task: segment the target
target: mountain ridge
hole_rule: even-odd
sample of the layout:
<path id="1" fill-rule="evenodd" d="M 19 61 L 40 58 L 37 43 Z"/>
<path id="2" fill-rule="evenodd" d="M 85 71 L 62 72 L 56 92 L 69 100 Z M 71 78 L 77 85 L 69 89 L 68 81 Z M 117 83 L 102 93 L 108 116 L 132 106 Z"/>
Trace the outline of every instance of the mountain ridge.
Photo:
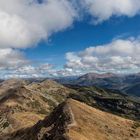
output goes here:
<path id="1" fill-rule="evenodd" d="M 106 140 L 109 135 L 113 137 L 117 137 L 118 132 L 114 132 L 113 127 L 115 128 L 121 133 L 120 131 L 124 131 L 126 137 L 128 137 L 127 132 L 132 139 L 139 136 L 139 131 L 140 126 L 138 122 L 140 120 L 139 116 L 140 112 L 139 108 L 140 106 L 140 100 L 130 98 L 125 95 L 117 93 L 101 88 L 93 86 L 89 87 L 81 86 L 65 86 L 49 79 L 38 82 L 27 82 L 16 80 L 8 80 L 1 84 L 1 89 L 4 88 L 0 93 L 0 139 L 5 140 L 54 140 L 67 140 L 71 139 L 78 140 L 82 138 L 84 140 L 91 140 L 93 136 L 96 140 L 100 139 Z M 121 122 L 119 120 L 127 120 L 132 124 L 127 126 L 131 129 L 131 132 L 127 129 L 121 126 Z M 117 117 L 118 119 L 119 127 L 115 125 L 112 126 L 112 120 L 105 121 L 104 116 L 107 119 L 113 117 L 114 123 Z M 91 123 L 93 127 L 90 131 Z M 99 133 L 98 137 L 95 137 L 96 134 Z M 94 135 L 93 131 L 97 132 L 95 134 Z M 111 131 L 114 134 L 110 134 Z M 124 127 L 126 125 L 124 122 Z M 112 140 L 111 138 L 108 140 Z M 101 135 L 101 138 L 99 136 Z"/>
<path id="2" fill-rule="evenodd" d="M 123 74 L 105 73 L 101 74 L 95 73 L 89 73 L 82 75 L 78 77 L 71 79 L 63 78 L 57 79 L 55 80 L 65 85 L 69 84 L 73 85 L 86 86 L 95 86 L 112 90 L 115 90 L 122 93 L 134 96 L 140 97 L 140 91 L 139 93 L 140 85 L 140 73 L 128 74 Z"/>
<path id="3" fill-rule="evenodd" d="M 21 136 L 23 140 L 28 140 L 26 139 L 35 140 L 80 140 L 78 139 L 87 140 L 95 139 L 98 140 L 113 140 L 115 136 L 116 140 L 128 139 L 135 140 L 140 137 L 139 128 L 134 126 L 139 125 L 140 125 L 140 124 L 136 122 L 131 120 L 125 119 L 121 117 L 104 112 L 89 106 L 85 104 L 78 101 L 72 99 L 68 99 L 68 100 L 64 102 L 54 109 L 54 111 L 47 117 L 44 120 L 40 121 L 32 127 L 25 130 L 21 130 L 13 134 L 10 140 L 20 140 Z M 88 115 L 90 114 L 91 116 Z M 6 140 L 8 139 L 3 139 Z"/>

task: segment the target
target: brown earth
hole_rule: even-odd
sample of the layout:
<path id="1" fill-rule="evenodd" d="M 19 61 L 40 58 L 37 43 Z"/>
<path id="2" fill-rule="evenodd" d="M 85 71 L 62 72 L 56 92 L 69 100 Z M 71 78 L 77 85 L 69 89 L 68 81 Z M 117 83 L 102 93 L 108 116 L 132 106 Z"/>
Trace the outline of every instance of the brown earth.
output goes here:
<path id="1" fill-rule="evenodd" d="M 127 119 L 102 111 L 98 110 L 78 101 L 71 99 L 70 99 L 65 102 L 61 104 L 51 113 L 49 117 L 46 117 L 43 121 L 39 121 L 37 124 L 30 128 L 24 129 L 22 129 L 13 134 L 9 136 L 11 138 L 8 140 L 22 140 L 35 140 L 115 140 L 139 140 L 140 138 L 140 122 L 138 122 Z"/>
<path id="2" fill-rule="evenodd" d="M 17 130 L 30 127 L 37 123 L 38 121 L 43 119 L 46 115 L 48 116 L 53 109 L 54 108 L 59 104 L 64 101 L 69 90 L 63 86 L 51 80 L 47 80 L 39 83 L 33 83 L 29 84 L 23 80 L 14 79 L 10 79 L 0 84 L 0 136 L 3 135 L 16 132 Z M 63 94 L 66 93 L 65 95 Z"/>

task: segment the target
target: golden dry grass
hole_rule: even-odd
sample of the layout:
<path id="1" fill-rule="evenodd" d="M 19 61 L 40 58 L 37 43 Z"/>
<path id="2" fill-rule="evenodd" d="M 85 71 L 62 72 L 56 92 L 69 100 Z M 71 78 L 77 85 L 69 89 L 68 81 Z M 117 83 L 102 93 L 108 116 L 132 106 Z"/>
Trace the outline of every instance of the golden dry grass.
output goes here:
<path id="1" fill-rule="evenodd" d="M 99 110 L 88 106 L 84 104 L 74 100 L 69 100 L 68 103 L 70 106 L 74 115 L 77 125 L 69 129 L 68 136 L 73 140 L 135 140 L 140 139 L 140 127 L 136 128 L 133 128 L 134 124 L 138 123 L 121 117 L 105 112 Z"/>
<path id="2" fill-rule="evenodd" d="M 15 114 L 11 115 L 11 119 L 13 120 L 13 124 L 14 130 L 17 130 L 18 129 L 30 127 L 37 123 L 38 121 L 43 119 L 45 116 L 43 115 L 38 114 L 31 112 L 20 112 L 22 113 L 19 112 L 17 113 L 13 113 Z"/>

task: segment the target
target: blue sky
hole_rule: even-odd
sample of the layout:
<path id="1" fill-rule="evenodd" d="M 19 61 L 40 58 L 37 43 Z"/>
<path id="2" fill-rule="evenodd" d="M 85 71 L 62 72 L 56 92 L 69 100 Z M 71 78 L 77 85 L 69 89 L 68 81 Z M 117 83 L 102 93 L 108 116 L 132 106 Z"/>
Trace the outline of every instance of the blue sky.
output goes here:
<path id="1" fill-rule="evenodd" d="M 0 2 L 0 74 L 0 78 L 7 78 L 18 77 L 22 78 L 31 77 L 64 76 L 68 76 L 79 75 L 90 72 L 105 73 L 105 72 L 122 73 L 133 73 L 140 72 L 140 0 L 110 0 L 106 1 L 102 0 L 52 0 L 26 0 L 22 1 L 18 0 L 5 0 Z"/>
<path id="2" fill-rule="evenodd" d="M 90 23 L 90 19 L 76 22 L 73 25 L 73 26 L 65 30 L 52 35 L 49 39 L 49 41 L 42 41 L 34 48 L 26 49 L 25 52 L 26 56 L 30 59 L 34 61 L 35 60 L 42 62 L 47 61 L 57 66 L 62 67 L 66 62 L 65 58 L 65 54 L 68 52 L 77 52 L 85 49 L 90 46 L 95 46 L 109 43 L 110 42 L 114 39 L 118 38 L 125 39 L 132 36 L 137 38 L 140 34 L 140 16 L 136 16 L 131 18 L 123 17 L 114 18 L 114 17 L 107 21 L 98 25 L 95 25 Z"/>

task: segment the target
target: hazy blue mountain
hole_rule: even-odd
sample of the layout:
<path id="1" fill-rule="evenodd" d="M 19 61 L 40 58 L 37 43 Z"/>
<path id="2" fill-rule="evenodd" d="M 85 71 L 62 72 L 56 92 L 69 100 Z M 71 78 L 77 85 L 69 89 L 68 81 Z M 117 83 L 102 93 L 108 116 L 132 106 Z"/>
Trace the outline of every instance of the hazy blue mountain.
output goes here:
<path id="1" fill-rule="evenodd" d="M 63 84 L 68 84 L 84 86 L 96 86 L 108 89 L 120 91 L 120 92 L 128 94 L 135 96 L 140 96 L 140 73 L 125 75 L 120 74 L 106 73 L 102 74 L 92 73 L 87 73 L 87 74 L 77 77 L 69 79 L 70 78 L 63 78 L 57 79 L 57 81 Z"/>

